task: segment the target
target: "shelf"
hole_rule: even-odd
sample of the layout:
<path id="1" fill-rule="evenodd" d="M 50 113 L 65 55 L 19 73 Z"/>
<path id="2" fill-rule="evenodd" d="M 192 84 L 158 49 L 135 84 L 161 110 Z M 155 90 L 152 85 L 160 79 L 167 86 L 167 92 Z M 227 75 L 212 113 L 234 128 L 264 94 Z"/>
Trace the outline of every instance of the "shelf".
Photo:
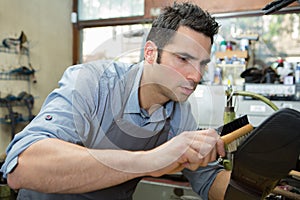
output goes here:
<path id="1" fill-rule="evenodd" d="M 29 56 L 29 50 L 25 47 L 21 48 L 20 50 L 16 48 L 17 49 L 11 49 L 4 46 L 0 45 L 0 52 L 12 54 L 19 54 Z"/>
<path id="2" fill-rule="evenodd" d="M 15 100 L 7 102 L 9 103 L 11 107 L 16 107 L 21 106 L 19 107 L 25 106 L 25 103 L 17 100 Z M 7 103 L 3 101 L 5 101 L 6 100 L 1 98 L 0 101 L 0 107 L 7 107 Z"/>
<path id="3" fill-rule="evenodd" d="M 224 68 L 229 68 L 240 67 L 245 68 L 246 66 L 246 64 L 217 64 L 217 66 Z"/>
<path id="4" fill-rule="evenodd" d="M 15 123 L 14 121 L 15 124 L 19 123 L 23 123 L 26 122 L 24 123 L 30 122 L 30 121 L 29 117 L 22 117 L 18 119 L 15 119 Z M 9 124 L 7 125 L 12 124 L 11 119 L 1 118 L 0 119 L 0 124 Z"/>
<path id="5" fill-rule="evenodd" d="M 215 53 L 216 57 L 216 58 L 223 59 L 226 57 L 229 58 L 231 58 L 235 56 L 238 58 L 246 58 L 244 59 L 248 58 L 248 52 L 246 51 L 227 51 L 223 52 L 217 52 Z"/>
<path id="6" fill-rule="evenodd" d="M 35 70 L 31 68 L 30 55 L 30 51 L 28 45 L 24 46 L 23 43 L 27 42 L 25 34 L 22 31 L 19 41 L 8 47 L 4 43 L 0 45 L 0 54 L 2 62 L 5 61 L 3 68 L 0 73 L 0 84 L 4 83 L 10 87 L 11 87 L 14 92 L 21 90 L 23 90 L 19 92 L 25 92 L 30 94 L 30 89 L 31 85 L 30 83 L 31 79 L 34 79 L 33 82 L 35 82 L 34 76 Z M 22 99 L 21 93 L 17 96 L 8 96 L 0 98 L 0 108 L 7 111 L 2 113 L 9 113 L 0 117 L 0 124 L 9 125 L 11 130 L 11 138 L 12 140 L 16 132 L 16 125 L 19 123 L 27 123 L 31 121 L 33 117 L 31 115 L 33 103 L 29 102 L 32 99 Z M 19 64 L 18 68 L 10 69 L 8 63 L 11 63 L 13 67 L 16 60 Z M 22 85 L 27 81 L 27 89 Z M 21 83 L 22 87 L 18 88 Z M 10 83 L 11 79 L 14 83 Z M 18 112 L 14 111 L 15 108 Z M 23 44 L 17 44 L 21 42 Z M 27 61 L 27 64 L 23 64 Z M 30 67 L 25 67 L 28 65 Z"/>
<path id="7" fill-rule="evenodd" d="M 0 72 L 0 80 L 20 80 L 29 81 L 30 79 L 30 75 L 26 75 L 14 73 L 6 72 Z"/>

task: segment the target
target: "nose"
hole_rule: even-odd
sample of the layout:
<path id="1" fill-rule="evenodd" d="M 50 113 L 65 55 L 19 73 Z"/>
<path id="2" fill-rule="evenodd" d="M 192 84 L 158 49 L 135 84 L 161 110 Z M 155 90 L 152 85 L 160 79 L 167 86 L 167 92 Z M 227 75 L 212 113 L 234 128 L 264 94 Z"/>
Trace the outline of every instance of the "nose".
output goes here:
<path id="1" fill-rule="evenodd" d="M 196 67 L 191 65 L 189 70 L 188 70 L 186 78 L 189 80 L 191 80 L 196 83 L 199 83 L 202 78 L 203 75 L 200 69 L 200 67 Z"/>

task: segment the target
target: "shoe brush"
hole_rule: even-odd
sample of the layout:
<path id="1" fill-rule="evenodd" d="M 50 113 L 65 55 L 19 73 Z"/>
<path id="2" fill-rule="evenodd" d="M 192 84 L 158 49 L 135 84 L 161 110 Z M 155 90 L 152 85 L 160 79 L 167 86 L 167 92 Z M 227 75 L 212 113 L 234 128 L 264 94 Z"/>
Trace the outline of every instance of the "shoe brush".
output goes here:
<path id="1" fill-rule="evenodd" d="M 233 162 L 233 155 L 232 153 L 237 150 L 238 146 L 245 141 L 245 140 L 249 135 L 254 128 L 249 122 L 248 119 L 247 115 L 244 115 L 243 117 L 237 118 L 230 122 L 225 124 L 222 126 L 216 129 L 217 131 L 220 135 L 225 145 L 226 155 L 227 158 L 223 160 L 222 158 L 218 161 L 222 161 L 224 166 L 226 170 L 232 170 Z"/>
<path id="2" fill-rule="evenodd" d="M 248 135 L 254 128 L 249 122 L 247 115 L 245 115 L 232 121 L 218 128 L 217 129 L 217 130 L 221 136 L 221 138 L 224 142 L 226 146 L 226 151 L 231 152 L 236 151 L 238 146 L 246 139 Z"/>

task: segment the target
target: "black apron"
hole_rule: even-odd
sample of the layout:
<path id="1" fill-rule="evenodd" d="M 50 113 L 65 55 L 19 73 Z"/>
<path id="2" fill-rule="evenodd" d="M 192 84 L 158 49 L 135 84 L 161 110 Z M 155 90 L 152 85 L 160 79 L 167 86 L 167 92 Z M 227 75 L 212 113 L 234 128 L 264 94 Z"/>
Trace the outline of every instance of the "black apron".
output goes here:
<path id="1" fill-rule="evenodd" d="M 136 67 L 135 69 L 130 71 L 128 80 L 126 83 L 125 91 L 123 96 L 125 100 L 122 104 L 122 108 L 117 116 L 113 121 L 109 129 L 106 134 L 103 138 L 97 145 L 97 149 L 119 149 L 135 151 L 142 150 L 149 150 L 154 148 L 162 144 L 167 141 L 168 135 L 170 128 L 170 120 L 168 119 L 166 120 L 162 130 L 154 132 L 138 126 L 122 118 L 124 109 L 131 90 L 134 83 L 135 77 L 138 70 Z M 92 192 L 85 193 L 81 194 L 50 194 L 40 193 L 35 191 L 22 189 L 19 192 L 17 200 L 88 200 L 86 199 L 95 200 L 131 200 L 136 187 L 141 178 L 136 178 L 121 184 L 108 188 Z M 140 135 L 141 133 L 142 137 L 135 137 L 134 135 Z M 128 133 L 133 133 L 133 135 Z"/>

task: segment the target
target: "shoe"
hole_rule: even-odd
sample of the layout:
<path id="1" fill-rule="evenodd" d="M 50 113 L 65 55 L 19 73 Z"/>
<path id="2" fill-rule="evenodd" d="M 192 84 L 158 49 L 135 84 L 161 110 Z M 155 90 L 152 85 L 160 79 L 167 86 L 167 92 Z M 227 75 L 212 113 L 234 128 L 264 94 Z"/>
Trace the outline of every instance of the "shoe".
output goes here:
<path id="1" fill-rule="evenodd" d="M 258 199 L 263 199 L 271 192 L 281 179 L 287 177 L 290 171 L 297 168 L 297 162 L 299 161 L 300 149 L 300 112 L 288 108 L 284 108 L 274 113 L 253 130 L 247 138 L 237 149 L 233 156 L 233 168 L 230 183 L 224 199 L 241 199 L 245 200 Z"/>
<path id="2" fill-rule="evenodd" d="M 19 45 L 20 47 L 20 49 L 22 49 L 22 45 L 26 42 L 27 42 L 27 37 L 23 31 L 22 31 L 19 37 L 20 38 L 5 38 L 2 42 L 3 45 L 7 48 L 11 48 L 15 47 Z"/>

